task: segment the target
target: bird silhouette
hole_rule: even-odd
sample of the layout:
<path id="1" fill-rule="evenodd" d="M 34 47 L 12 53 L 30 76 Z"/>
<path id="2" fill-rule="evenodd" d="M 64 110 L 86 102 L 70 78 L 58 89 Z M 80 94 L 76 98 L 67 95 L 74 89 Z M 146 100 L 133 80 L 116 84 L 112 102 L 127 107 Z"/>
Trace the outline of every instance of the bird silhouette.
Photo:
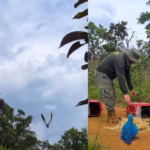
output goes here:
<path id="1" fill-rule="evenodd" d="M 125 143 L 129 144 L 133 141 L 132 140 L 138 132 L 138 128 L 137 127 L 133 122 L 133 115 L 131 114 L 129 114 L 128 120 L 123 127 L 121 133 L 121 137 L 120 137 Z"/>
<path id="2" fill-rule="evenodd" d="M 49 123 L 46 122 L 45 119 L 44 115 L 41 113 L 41 116 L 46 125 L 47 128 L 49 128 L 49 124 L 51 123 L 53 116 L 52 112 L 51 115 L 51 117 Z"/>

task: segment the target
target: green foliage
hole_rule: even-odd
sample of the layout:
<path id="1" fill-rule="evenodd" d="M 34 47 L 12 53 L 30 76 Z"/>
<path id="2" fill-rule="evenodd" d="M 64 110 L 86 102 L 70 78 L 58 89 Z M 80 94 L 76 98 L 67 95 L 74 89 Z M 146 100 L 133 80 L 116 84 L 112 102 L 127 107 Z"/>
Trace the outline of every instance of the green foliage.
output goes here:
<path id="1" fill-rule="evenodd" d="M 108 37 L 108 33 L 106 28 L 105 28 L 101 25 L 99 23 L 99 26 L 96 26 L 93 22 L 89 22 L 88 26 L 89 32 L 88 36 L 89 40 L 89 59 L 94 58 L 92 59 L 96 58 L 96 54 L 98 53 L 97 57 L 99 56 L 103 57 L 104 54 L 105 56 L 105 51 L 103 49 L 102 44 L 107 41 Z"/>
<path id="2" fill-rule="evenodd" d="M 88 143 L 87 134 L 87 129 L 85 128 L 84 127 L 80 133 L 77 129 L 71 128 L 70 130 L 66 131 L 62 137 L 62 139 L 57 143 L 59 143 L 64 146 L 65 150 L 71 150 L 69 149 L 80 150 L 86 150 L 87 148 Z"/>
<path id="3" fill-rule="evenodd" d="M 150 13 L 148 12 L 144 12 L 146 13 L 142 12 L 140 15 L 140 17 L 138 19 L 138 23 L 144 24 L 146 22 L 150 20 Z M 145 29 L 148 29 L 150 26 L 149 22 L 145 27 Z"/>
<path id="4" fill-rule="evenodd" d="M 70 130 L 66 131 L 65 132 L 60 141 L 58 141 L 58 143 L 53 144 L 52 148 L 49 150 L 72 150 L 70 149 L 75 150 L 87 150 L 88 146 L 88 137 L 87 128 L 82 128 L 81 131 L 79 131 L 73 127 Z"/>
<path id="5" fill-rule="evenodd" d="M 109 40 L 114 42 L 115 46 L 117 46 L 117 44 L 119 41 L 123 41 L 126 36 L 128 36 L 127 29 L 126 24 L 127 26 L 127 22 L 122 21 L 120 24 L 120 22 L 116 24 L 111 23 L 110 26 L 109 32 L 110 36 L 109 35 Z"/>
<path id="6" fill-rule="evenodd" d="M 117 51 L 123 52 L 124 51 L 129 48 L 129 43 L 134 36 L 134 32 L 132 32 L 132 34 L 130 38 L 128 40 L 127 26 L 126 28 L 127 22 L 126 22 L 123 21 L 116 24 L 111 23 L 110 25 L 110 29 L 107 31 L 106 27 L 105 29 L 100 23 L 99 26 L 96 26 L 93 22 L 89 22 L 88 26 L 89 30 L 88 39 L 89 37 L 89 61 L 91 61 L 91 59 L 95 60 L 99 59 L 101 60 L 105 57 L 112 52 Z M 126 46 L 125 44 L 126 42 Z"/>
<path id="7" fill-rule="evenodd" d="M 147 38 L 150 38 L 150 28 L 148 28 L 146 32 L 147 36 Z M 149 43 L 149 45 L 150 45 L 150 44 Z"/>
<path id="8" fill-rule="evenodd" d="M 40 141 L 38 140 L 34 131 L 31 131 L 29 126 L 32 121 L 32 116 L 30 115 L 26 117 L 25 116 L 25 112 L 22 110 L 18 109 L 18 112 L 15 116 L 14 113 L 14 109 L 7 105 L 6 109 L 3 114 L 3 115 L 0 116 L 0 128 L 1 126 L 0 135 L 0 145 L 7 148 L 7 149 L 14 150 L 41 150 L 41 148 L 43 148 L 42 150 L 46 150 L 51 145 L 46 141 Z"/>
<path id="9" fill-rule="evenodd" d="M 72 128 L 64 133 L 61 140 L 56 143 L 52 145 L 50 145 L 48 140 L 44 141 L 41 141 L 37 139 L 36 134 L 35 132 L 30 130 L 29 126 L 32 121 L 32 116 L 29 116 L 25 117 L 25 113 L 23 110 L 19 109 L 18 108 L 18 112 L 15 116 L 14 114 L 14 109 L 7 105 L 6 109 L 2 116 L 0 116 L 0 128 L 1 126 L 0 135 L 0 150 L 48 150 L 68 150 L 72 149 L 77 150 L 86 150 L 88 145 L 88 139 L 87 128 L 82 128 L 79 132 L 76 128 Z"/>
<path id="10" fill-rule="evenodd" d="M 0 150 L 10 150 L 6 148 L 4 148 L 1 144 L 0 146 Z"/>
<path id="11" fill-rule="evenodd" d="M 150 55 L 150 47 L 149 42 L 145 42 L 144 40 L 138 40 L 137 39 L 136 44 L 141 55 L 141 61 L 144 61 L 148 55 L 149 57 Z"/>
<path id="12" fill-rule="evenodd" d="M 33 132 L 28 129 L 29 125 L 30 124 L 32 120 L 32 116 L 29 116 L 25 118 L 21 117 L 25 115 L 25 114 L 22 110 L 18 110 L 18 113 L 15 117 L 13 113 L 14 111 L 14 109 L 8 106 L 6 110 L 6 112 L 5 116 L 1 116 L 0 119 L 0 125 L 2 128 L 2 130 L 0 130 L 0 144 L 7 147 L 8 148 L 14 149 L 21 148 L 27 148 L 32 146 L 35 145 L 35 144 L 37 140 L 35 136 L 34 137 L 34 132 Z"/>
<path id="13" fill-rule="evenodd" d="M 93 136 L 89 138 L 88 145 L 88 150 L 98 150 L 102 148 L 102 144 L 99 136 L 97 139 L 97 142 L 96 140 L 96 136 Z M 95 143 L 95 141 L 96 141 L 96 142 Z"/>
<path id="14" fill-rule="evenodd" d="M 150 21 L 150 12 L 146 11 L 147 12 L 143 12 L 141 13 L 139 18 L 138 19 L 138 23 L 145 24 L 145 23 Z M 145 29 L 149 29 L 150 27 L 150 23 L 148 23 L 145 27 Z M 150 1 L 149 1 L 145 4 L 150 5 Z"/>
<path id="15" fill-rule="evenodd" d="M 116 51 L 116 48 L 114 43 L 113 42 L 109 42 L 111 43 L 105 44 L 104 43 L 103 47 L 108 54 L 113 52 Z"/>
<path id="16" fill-rule="evenodd" d="M 95 85 L 96 83 L 95 77 L 95 73 L 96 69 L 100 62 L 100 60 L 95 60 L 97 61 L 93 60 L 89 60 L 88 65 L 89 65 L 88 74 L 88 85 Z"/>

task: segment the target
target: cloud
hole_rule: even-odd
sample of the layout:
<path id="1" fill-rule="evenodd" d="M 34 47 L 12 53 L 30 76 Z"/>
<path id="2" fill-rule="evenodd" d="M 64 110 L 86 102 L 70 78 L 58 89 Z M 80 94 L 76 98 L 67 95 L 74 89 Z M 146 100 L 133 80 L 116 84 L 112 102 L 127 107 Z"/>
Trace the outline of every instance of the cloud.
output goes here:
<path id="1" fill-rule="evenodd" d="M 55 105 L 45 105 L 45 108 L 51 110 L 55 110 L 57 106 Z"/>
<path id="2" fill-rule="evenodd" d="M 9 105 L 15 109 L 15 113 L 17 113 L 17 109 L 21 109 L 25 111 L 26 115 L 33 115 L 33 120 L 31 127 L 37 134 L 39 140 L 45 140 L 49 139 L 51 144 L 57 142 L 61 137 L 65 130 L 69 130 L 73 126 L 76 128 L 81 129 L 81 127 L 87 126 L 87 107 L 85 106 L 79 108 L 73 107 L 81 100 L 87 98 L 87 81 L 88 77 L 86 71 L 81 70 L 81 66 L 85 64 L 84 59 L 84 55 L 87 50 L 87 45 L 74 52 L 69 58 L 66 58 L 69 49 L 73 42 L 59 49 L 62 38 L 68 33 L 74 31 L 85 31 L 87 30 L 83 27 L 87 25 L 87 18 L 72 20 L 72 19 L 77 13 L 82 11 L 87 8 L 87 4 L 84 4 L 78 8 L 74 9 L 74 5 L 77 0 L 71 1 L 63 0 L 61 2 L 57 0 L 53 1 L 45 0 L 46 1 L 38 0 L 28 1 L 22 0 L 13 0 L 9 1 L 0 1 L 0 18 L 1 22 L 0 27 L 0 83 L 0 90 L 2 98 L 4 98 Z M 48 131 L 40 116 L 42 112 L 46 118 L 50 118 L 51 111 L 55 115 Z"/>

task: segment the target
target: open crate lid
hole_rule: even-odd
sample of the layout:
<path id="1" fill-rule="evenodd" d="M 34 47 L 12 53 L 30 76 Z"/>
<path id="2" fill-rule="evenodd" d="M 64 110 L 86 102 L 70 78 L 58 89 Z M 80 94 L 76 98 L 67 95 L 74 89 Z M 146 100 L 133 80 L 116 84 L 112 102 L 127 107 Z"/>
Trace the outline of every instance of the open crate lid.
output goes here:
<path id="1" fill-rule="evenodd" d="M 139 106 L 150 106 L 150 103 L 142 102 L 132 102 L 127 105 L 133 105 L 136 106 L 134 105 Z"/>
<path id="2" fill-rule="evenodd" d="M 102 103 L 98 100 L 88 100 L 88 104 L 90 102 L 95 102 Z"/>

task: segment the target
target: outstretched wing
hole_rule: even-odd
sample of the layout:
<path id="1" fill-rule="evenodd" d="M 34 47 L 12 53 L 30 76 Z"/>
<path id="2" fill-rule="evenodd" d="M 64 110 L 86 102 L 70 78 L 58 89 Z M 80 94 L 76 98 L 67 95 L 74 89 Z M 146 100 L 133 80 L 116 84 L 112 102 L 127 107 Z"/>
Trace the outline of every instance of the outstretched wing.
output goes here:
<path id="1" fill-rule="evenodd" d="M 53 118 L 53 114 L 51 112 L 51 116 L 49 124 L 50 124 Z"/>
<path id="2" fill-rule="evenodd" d="M 47 124 L 45 120 L 45 118 L 41 112 L 41 114 L 42 120 Z"/>

